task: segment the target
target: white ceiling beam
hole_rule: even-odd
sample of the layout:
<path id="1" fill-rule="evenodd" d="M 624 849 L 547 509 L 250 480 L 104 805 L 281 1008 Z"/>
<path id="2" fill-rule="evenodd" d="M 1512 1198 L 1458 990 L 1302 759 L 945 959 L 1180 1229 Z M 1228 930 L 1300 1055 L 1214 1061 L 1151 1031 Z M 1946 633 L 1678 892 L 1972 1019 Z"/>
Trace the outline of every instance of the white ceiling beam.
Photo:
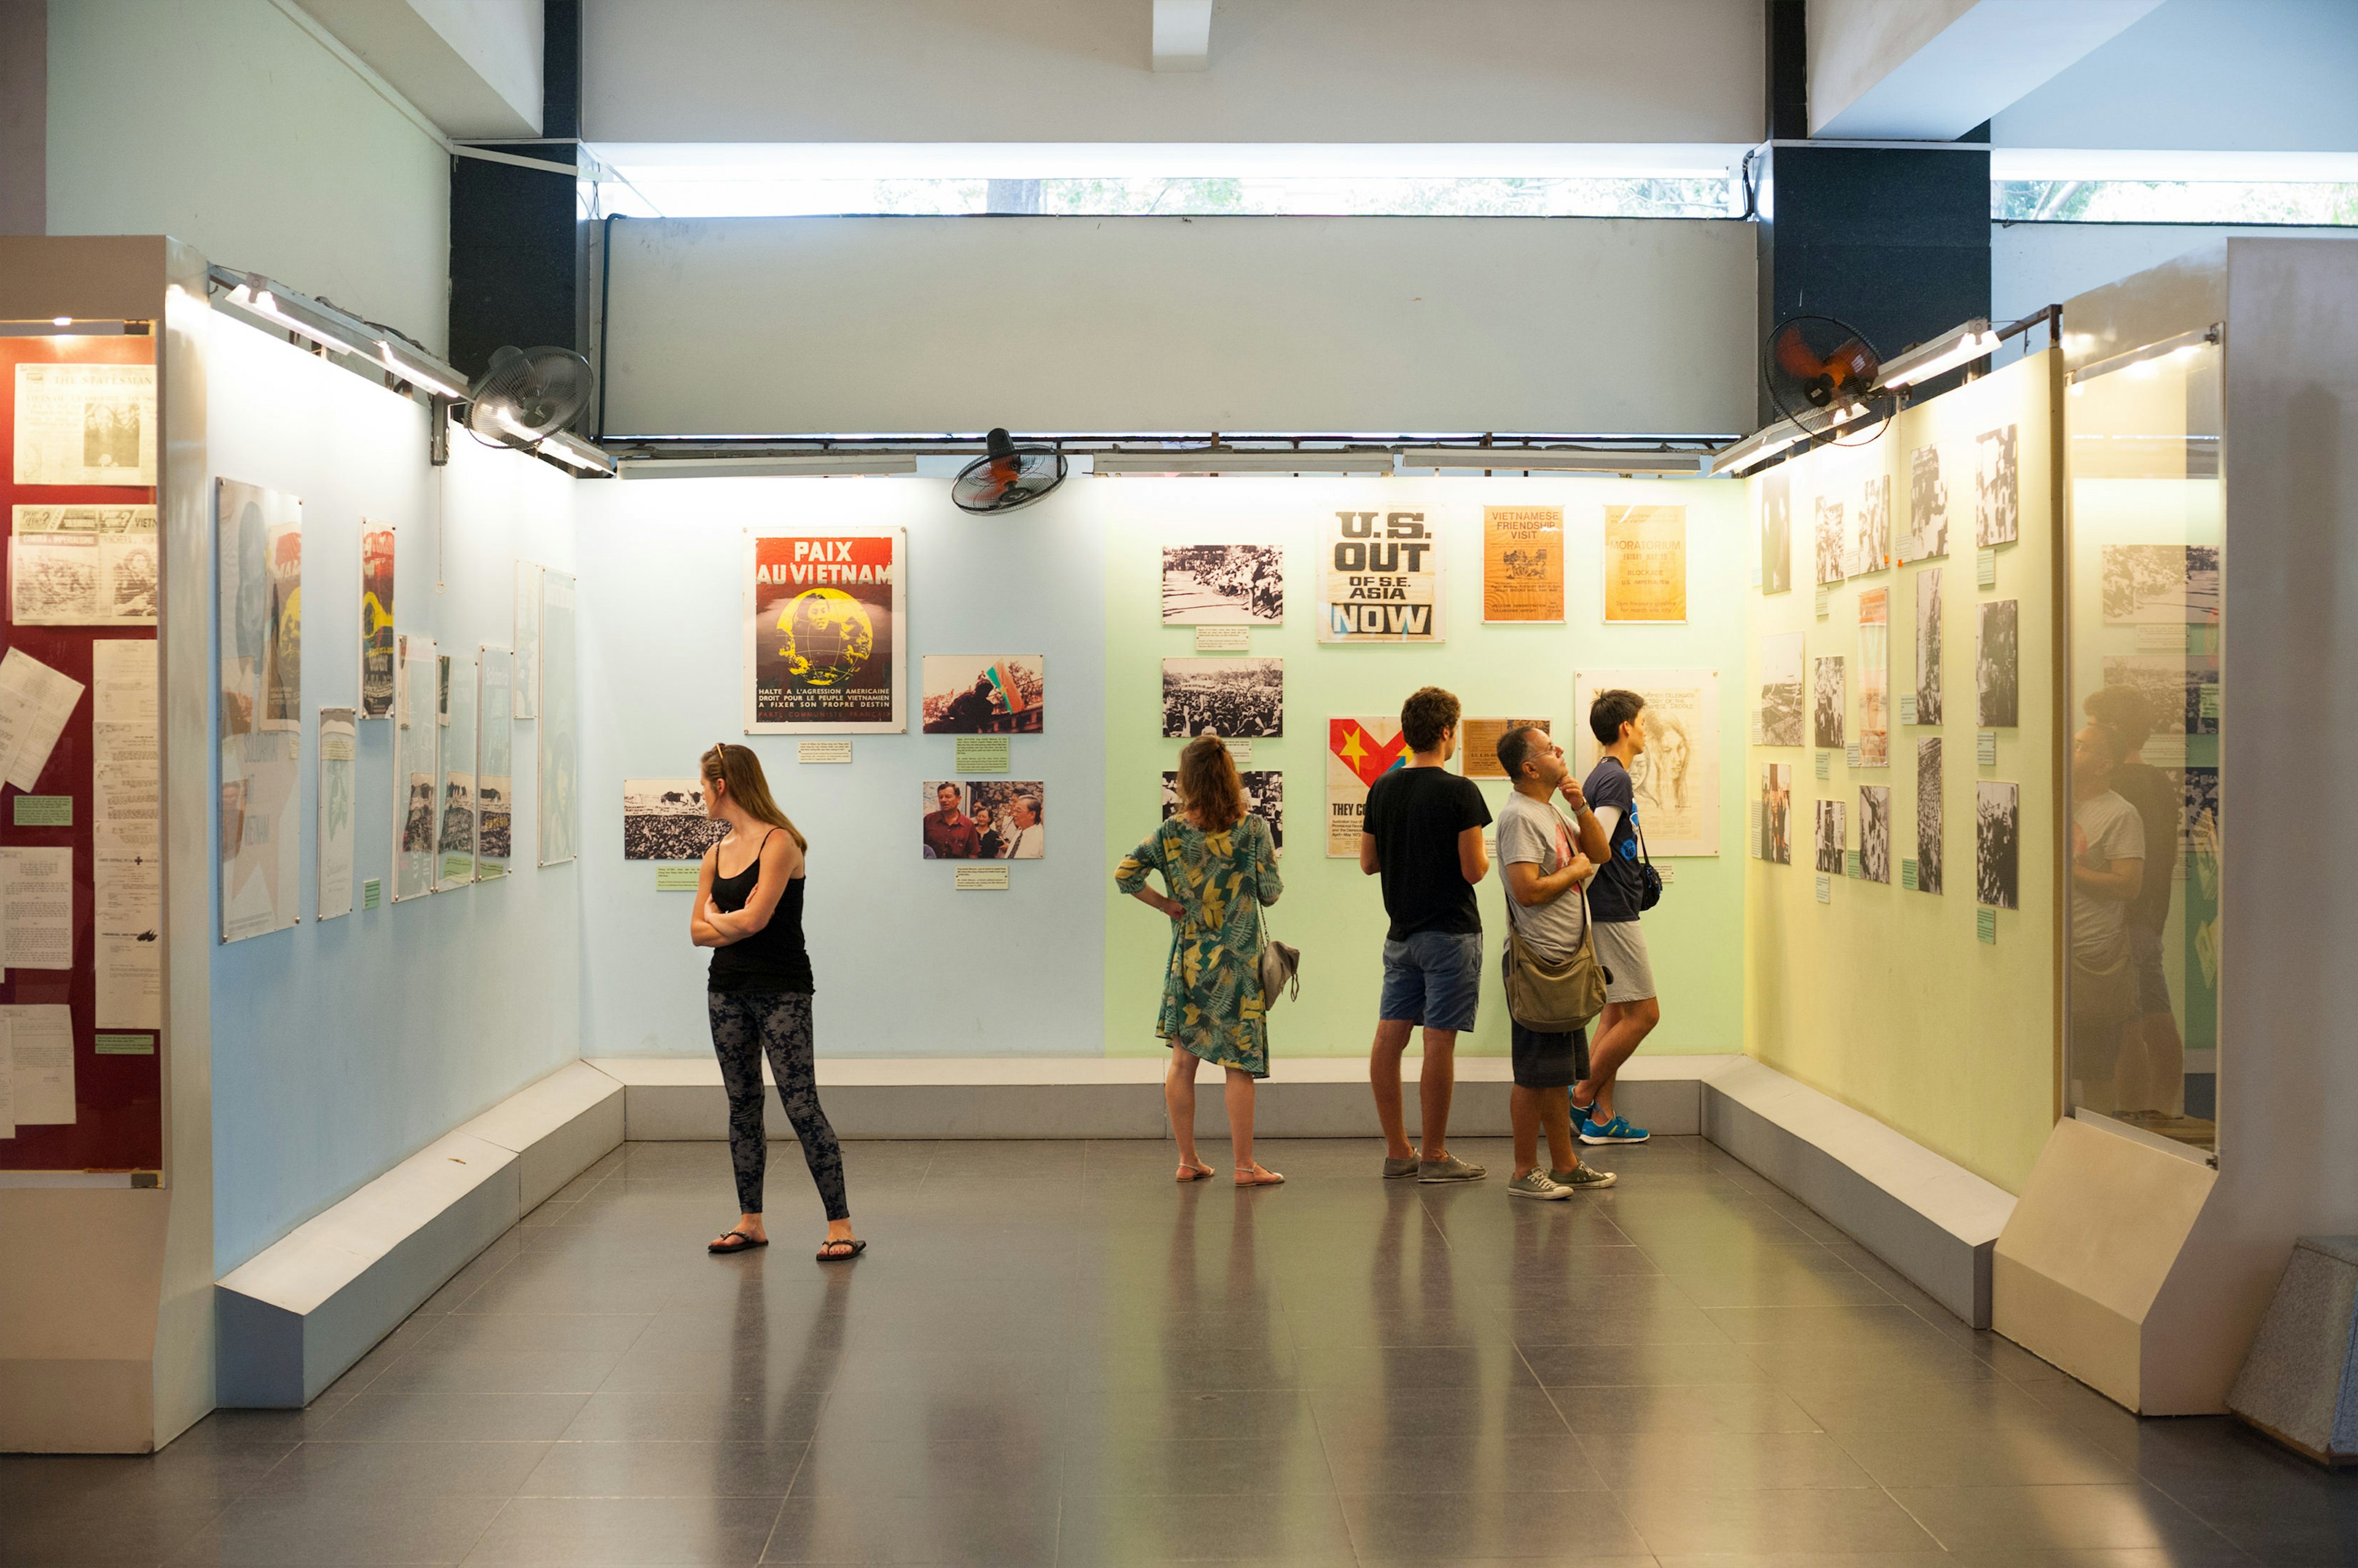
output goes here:
<path id="1" fill-rule="evenodd" d="M 540 135 L 545 42 L 541 0 L 294 0 L 319 23 L 432 120 L 447 136 L 458 138 L 533 138 Z"/>
<path id="2" fill-rule="evenodd" d="M 1953 141 L 1978 126 L 2152 12 L 2162 0 L 1812 0 L 1808 8 L 1809 102 L 1812 135 L 1829 139 Z"/>
<path id="3" fill-rule="evenodd" d="M 1213 0 L 1152 0 L 1152 70 L 1156 72 L 1201 72 L 1208 70 L 1208 54 Z"/>

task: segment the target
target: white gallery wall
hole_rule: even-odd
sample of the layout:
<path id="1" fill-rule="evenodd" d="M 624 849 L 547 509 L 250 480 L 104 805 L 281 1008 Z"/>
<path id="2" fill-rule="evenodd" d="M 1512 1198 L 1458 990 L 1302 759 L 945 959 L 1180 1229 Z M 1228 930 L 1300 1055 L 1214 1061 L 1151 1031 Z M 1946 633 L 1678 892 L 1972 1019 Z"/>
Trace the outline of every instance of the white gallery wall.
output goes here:
<path id="1" fill-rule="evenodd" d="M 1735 221 L 1272 217 L 1141 218 L 959 216 L 613 221 L 607 333 L 607 431 L 619 434 L 984 430 L 1473 430 L 1734 434 L 1753 426 L 1755 228 Z"/>
<path id="2" fill-rule="evenodd" d="M 437 1137 L 578 1055 L 582 944 L 580 866 L 536 869 L 535 725 L 515 724 L 515 857 L 507 879 L 364 911 L 361 882 L 380 877 L 390 893 L 395 796 L 392 719 L 359 725 L 353 913 L 324 923 L 317 920 L 318 708 L 358 704 L 361 520 L 396 526 L 396 627 L 436 639 L 444 654 L 512 643 L 514 562 L 520 556 L 565 570 L 574 563 L 573 480 L 522 454 L 485 449 L 454 430 L 448 469 L 428 466 L 424 408 L 218 312 L 211 320 L 207 406 L 211 473 L 293 493 L 303 501 L 303 763 L 300 921 L 294 928 L 214 947 L 211 974 L 217 1273 L 226 1271 Z"/>
<path id="3" fill-rule="evenodd" d="M 1104 931 L 1104 521 L 1076 484 L 1015 516 L 986 520 L 957 512 L 939 481 L 813 478 L 618 481 L 579 486 L 585 927 L 581 1054 L 710 1056 L 704 977 L 710 952 L 689 945 L 687 892 L 656 892 L 654 863 L 622 860 L 622 781 L 695 776 L 702 752 L 723 741 L 756 750 L 779 803 L 810 839 L 805 925 L 817 982 L 814 1023 L 820 1054 L 1102 1054 Z M 853 765 L 798 763 L 795 737 L 744 735 L 742 580 L 745 535 L 891 526 L 907 528 L 906 611 L 913 692 L 925 654 L 1044 654 L 1048 687 L 1045 733 L 1012 738 L 1013 778 L 1046 782 L 1047 860 L 1014 865 L 1008 892 L 953 894 L 948 867 L 922 859 L 923 781 L 954 776 L 952 738 L 923 735 L 913 694 L 907 734 L 852 736 Z"/>
<path id="4" fill-rule="evenodd" d="M 448 339 L 449 159 L 428 124 L 288 0 L 53 0 L 48 9 L 47 232 L 52 234 L 169 234 L 193 244 L 216 264 L 262 272 L 399 329 L 436 350 Z"/>
<path id="5" fill-rule="evenodd" d="M 594 140 L 637 142 L 1753 142 L 1762 123 L 1762 7 L 1748 0 L 1459 0 L 1441 10 L 1419 0 L 1225 0 L 1213 9 L 1208 70 L 1157 74 L 1152 70 L 1152 6 L 1144 0 L 587 0 L 583 6 L 584 134 Z"/>
<path id="6" fill-rule="evenodd" d="M 2358 229 L 2178 224 L 2053 223 L 1993 223 L 1991 234 L 1992 319 L 2012 320 L 2233 236 L 2358 240 Z"/>

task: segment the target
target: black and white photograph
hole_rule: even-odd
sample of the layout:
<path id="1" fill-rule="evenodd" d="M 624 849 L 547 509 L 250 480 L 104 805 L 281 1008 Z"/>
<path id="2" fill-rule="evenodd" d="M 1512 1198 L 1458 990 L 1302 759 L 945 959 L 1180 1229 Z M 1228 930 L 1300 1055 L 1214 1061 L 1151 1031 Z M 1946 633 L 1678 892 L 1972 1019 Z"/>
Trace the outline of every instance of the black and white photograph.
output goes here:
<path id="1" fill-rule="evenodd" d="M 1976 895 L 1978 903 L 2006 909 L 2018 908 L 2019 860 L 2018 786 L 2014 784 L 1982 781 L 1976 784 Z"/>
<path id="2" fill-rule="evenodd" d="M 2177 781 L 2181 792 L 2182 812 L 2180 836 L 2180 865 L 2182 871 L 2192 866 L 2194 856 L 2199 852 L 2215 849 L 2220 802 L 2220 769 L 2214 765 L 2162 770 Z"/>
<path id="3" fill-rule="evenodd" d="M 1942 724 L 1942 569 L 1932 568 L 1915 573 L 1915 601 L 1916 722 L 1920 725 Z"/>
<path id="4" fill-rule="evenodd" d="M 1939 736 L 1919 740 L 1917 750 L 1916 822 L 1918 873 L 1917 891 L 1939 895 L 1942 891 L 1942 850 L 1944 827 L 1942 763 L 1942 741 Z"/>
<path id="5" fill-rule="evenodd" d="M 2019 482 L 2017 426 L 2010 425 L 1983 434 L 1976 438 L 1976 544 L 1982 547 L 2014 543 L 2018 539 L 2019 510 Z"/>
<path id="6" fill-rule="evenodd" d="M 1282 659 L 1274 657 L 1238 657 L 1231 658 L 1181 658 L 1163 660 L 1163 738 L 1184 740 L 1212 732 L 1225 738 L 1270 738 L 1282 735 Z"/>
<path id="7" fill-rule="evenodd" d="M 1282 620 L 1282 549 L 1273 545 L 1214 544 L 1165 546 L 1163 551 L 1162 617 L 1165 625 L 1203 624 L 1278 625 Z"/>
<path id="8" fill-rule="evenodd" d="M 1859 873 L 1861 880 L 1887 884 L 1891 880 L 1890 842 L 1891 815 L 1891 788 L 1887 785 L 1867 785 L 1859 787 Z"/>
<path id="9" fill-rule="evenodd" d="M 1244 790 L 1248 812 L 1267 823 L 1277 854 L 1283 856 L 1283 775 L 1278 769 L 1238 771 Z M 1166 772 L 1162 774 L 1162 816 L 1166 820 L 1177 813 L 1177 773 Z"/>
<path id="10" fill-rule="evenodd" d="M 1790 590 L 1791 512 L 1789 472 L 1781 468 L 1772 471 L 1762 481 L 1759 524 L 1760 561 L 1760 588 L 1764 594 Z"/>
<path id="11" fill-rule="evenodd" d="M 726 824 L 704 816 L 703 782 L 698 778 L 629 779 L 623 780 L 623 855 L 627 860 L 677 861 L 698 860 L 726 832 Z"/>
<path id="12" fill-rule="evenodd" d="M 1939 558 L 1948 555 L 1948 488 L 1942 476 L 1939 446 L 1930 444 L 1914 449 L 1910 458 L 1910 504 L 1909 535 L 1901 554 L 1903 559 Z"/>
<path id="13" fill-rule="evenodd" d="M 924 782 L 923 857 L 931 860 L 997 860 L 1038 859 L 1044 857 L 1044 784 L 1039 781 L 980 780 L 939 780 Z"/>
<path id="14" fill-rule="evenodd" d="M 1758 805 L 1760 819 L 1760 858 L 1773 864 L 1790 864 L 1791 857 L 1792 763 L 1768 763 L 1762 765 L 1760 796 Z"/>
<path id="15" fill-rule="evenodd" d="M 1977 698 L 1977 723 L 1984 728 L 2011 728 L 2019 723 L 2018 600 L 1981 601 L 1975 652 Z"/>
<path id="16" fill-rule="evenodd" d="M 1804 697 L 1803 689 L 1804 637 L 1801 633 L 1764 637 L 1761 642 L 1761 671 L 1759 698 L 1761 719 L 1761 745 L 1800 747 L 1803 742 Z"/>
<path id="17" fill-rule="evenodd" d="M 2103 616 L 2107 624 L 2218 624 L 2221 609 L 2220 548 L 2216 546 L 2108 545 L 2101 549 L 2101 586 Z"/>
<path id="18" fill-rule="evenodd" d="M 2146 697 L 2153 713 L 2160 717 L 2157 729 L 2168 732 L 2174 729 L 2169 715 L 2180 715 L 2179 725 L 2186 735 L 2218 734 L 2219 662 L 2216 655 L 2107 655 L 2104 660 L 2104 684 L 2133 687 Z"/>
<path id="19" fill-rule="evenodd" d="M 398 852 L 406 854 L 432 853 L 436 849 L 435 787 L 431 775 L 412 773 L 409 780 L 408 800 Z"/>
<path id="20" fill-rule="evenodd" d="M 1884 570 L 1891 564 L 1891 479 L 1887 472 L 1866 479 L 1852 533 L 1850 575 L 1856 576 Z"/>
<path id="21" fill-rule="evenodd" d="M 1814 662 L 1814 678 L 1812 744 L 1819 749 L 1844 750 L 1845 708 L 1844 661 L 1843 657 L 1818 657 Z"/>
<path id="22" fill-rule="evenodd" d="M 1844 803 L 1821 798 L 1816 804 L 1814 869 L 1819 872 L 1839 877 L 1844 873 L 1845 828 Z"/>
<path id="23" fill-rule="evenodd" d="M 1814 581 L 1822 587 L 1838 584 L 1844 579 L 1844 557 L 1848 546 L 1843 503 L 1818 497 L 1815 503 L 1813 537 Z"/>
<path id="24" fill-rule="evenodd" d="M 927 654 L 923 659 L 922 729 L 927 734 L 1040 734 L 1044 729 L 1044 655 Z"/>

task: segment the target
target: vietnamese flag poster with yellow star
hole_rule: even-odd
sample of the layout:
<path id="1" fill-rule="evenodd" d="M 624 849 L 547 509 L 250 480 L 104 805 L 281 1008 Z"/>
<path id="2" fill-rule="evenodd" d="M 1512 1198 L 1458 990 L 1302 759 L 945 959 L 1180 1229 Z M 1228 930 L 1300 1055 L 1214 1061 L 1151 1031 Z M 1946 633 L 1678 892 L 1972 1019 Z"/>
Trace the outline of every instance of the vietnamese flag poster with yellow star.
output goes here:
<path id="1" fill-rule="evenodd" d="M 1357 857 L 1368 788 L 1383 774 L 1406 764 L 1407 752 L 1397 716 L 1382 717 L 1330 718 L 1326 773 L 1326 853 L 1330 857 Z"/>
<path id="2" fill-rule="evenodd" d="M 849 733 L 904 731 L 905 546 L 903 531 L 895 529 L 811 535 L 746 535 L 745 619 L 746 733 Z"/>

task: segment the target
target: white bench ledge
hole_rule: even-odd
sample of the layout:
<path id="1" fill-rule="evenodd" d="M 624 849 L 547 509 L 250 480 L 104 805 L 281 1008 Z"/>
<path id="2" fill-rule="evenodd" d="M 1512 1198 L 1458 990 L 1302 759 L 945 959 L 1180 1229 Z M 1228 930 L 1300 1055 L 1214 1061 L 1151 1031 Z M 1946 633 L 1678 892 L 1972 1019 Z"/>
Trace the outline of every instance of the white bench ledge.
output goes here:
<path id="1" fill-rule="evenodd" d="M 1989 1326 L 1992 1252 L 2017 1200 L 2004 1190 L 1915 1142 L 1874 1118 L 1748 1058 L 1736 1058 L 1711 1074 L 1702 1084 L 1704 1135 L 1799 1198 L 1974 1327 Z"/>
<path id="2" fill-rule="evenodd" d="M 538 1202 L 621 1142 L 626 1091 L 616 1080 L 577 1061 L 525 1089 L 395 1166 L 216 1281 L 217 1400 L 223 1406 L 291 1408 L 308 1403 Z"/>

